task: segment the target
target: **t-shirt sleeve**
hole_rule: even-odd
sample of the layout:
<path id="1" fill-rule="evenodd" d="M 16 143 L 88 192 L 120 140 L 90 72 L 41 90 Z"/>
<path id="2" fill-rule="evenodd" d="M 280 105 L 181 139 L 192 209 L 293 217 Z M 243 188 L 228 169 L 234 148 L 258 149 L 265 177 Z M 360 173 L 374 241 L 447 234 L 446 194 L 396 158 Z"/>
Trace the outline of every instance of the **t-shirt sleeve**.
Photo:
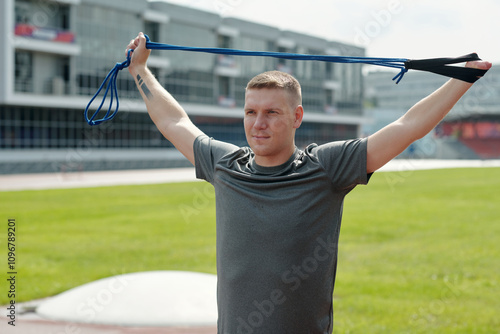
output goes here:
<path id="1" fill-rule="evenodd" d="M 333 142 L 318 146 L 313 149 L 319 161 L 332 181 L 333 186 L 338 189 L 350 190 L 359 184 L 367 184 L 372 174 L 367 174 L 367 138 Z"/>
<path id="2" fill-rule="evenodd" d="M 205 135 L 201 135 L 195 139 L 193 146 L 195 161 L 195 167 L 196 177 L 207 181 L 213 184 L 213 180 L 216 163 L 224 156 L 240 148 L 232 144 L 216 140 Z"/>

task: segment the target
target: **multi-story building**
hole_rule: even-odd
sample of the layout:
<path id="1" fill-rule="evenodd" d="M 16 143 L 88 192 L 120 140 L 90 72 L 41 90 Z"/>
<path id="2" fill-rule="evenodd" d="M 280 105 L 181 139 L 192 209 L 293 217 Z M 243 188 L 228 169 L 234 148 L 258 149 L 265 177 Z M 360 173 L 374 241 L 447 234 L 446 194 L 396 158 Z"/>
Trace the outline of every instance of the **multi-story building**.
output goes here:
<path id="1" fill-rule="evenodd" d="M 133 80 L 126 70 L 120 73 L 117 81 L 120 109 L 114 120 L 95 126 L 88 126 L 82 112 L 111 68 L 125 59 L 125 46 L 142 30 L 154 41 L 182 45 L 318 54 L 364 56 L 364 49 L 349 45 L 264 25 L 158 1 L 134 0 L 3 0 L 0 4 L 0 53 L 0 173 L 41 172 L 111 169 L 152 168 L 188 165 L 187 161 L 162 137 L 150 120 Z M 341 64 L 256 57 L 238 57 L 175 51 L 158 51 L 154 50 L 148 64 L 161 83 L 183 106 L 195 124 L 212 137 L 241 145 L 246 144 L 242 123 L 245 85 L 249 79 L 260 72 L 276 69 L 289 72 L 300 80 L 303 90 L 303 104 L 306 111 L 303 124 L 297 133 L 297 145 L 357 137 L 365 120 L 363 113 L 363 80 L 360 64 Z M 92 106 L 93 110 L 100 104 L 97 100 Z"/>

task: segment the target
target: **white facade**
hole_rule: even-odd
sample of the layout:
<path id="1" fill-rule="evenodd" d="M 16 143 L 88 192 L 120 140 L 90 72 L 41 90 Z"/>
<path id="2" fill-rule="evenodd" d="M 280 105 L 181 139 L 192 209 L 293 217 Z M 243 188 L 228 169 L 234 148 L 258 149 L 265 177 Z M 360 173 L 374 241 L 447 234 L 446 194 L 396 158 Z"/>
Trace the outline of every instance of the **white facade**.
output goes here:
<path id="1" fill-rule="evenodd" d="M 124 47 L 140 31 L 146 32 L 153 41 L 192 46 L 227 47 L 260 51 L 267 51 L 364 56 L 364 49 L 234 18 L 223 18 L 216 14 L 158 1 L 134 0 L 5 0 L 0 2 L 0 41 L 2 45 L 0 61 L 0 143 L 0 173 L 25 172 L 56 172 L 61 170 L 165 167 L 186 164 L 186 159 L 166 157 L 165 152 L 172 149 L 172 145 L 160 137 L 146 113 L 145 106 L 127 70 L 118 75 L 118 94 L 120 98 L 120 110 L 116 118 L 104 125 L 91 127 L 84 122 L 83 110 L 113 65 L 124 60 Z M 246 144 L 241 124 L 245 82 L 260 72 L 277 69 L 290 72 L 301 82 L 306 113 L 303 126 L 297 134 L 298 145 L 357 137 L 366 119 L 363 113 L 363 80 L 360 64 L 339 64 L 315 62 L 302 62 L 254 57 L 233 57 L 170 51 L 153 51 L 148 64 L 161 83 L 176 97 L 196 124 L 209 135 L 240 145 Z M 107 160 L 95 157 L 124 155 L 115 153 L 137 150 L 150 152 L 148 159 L 133 157 Z M 50 152 L 44 162 L 29 159 L 34 152 Z M 90 146 L 94 154 L 79 154 L 77 159 L 69 158 L 76 151 L 83 151 L 82 146 Z M 96 100 L 91 109 L 95 110 L 100 101 Z"/>

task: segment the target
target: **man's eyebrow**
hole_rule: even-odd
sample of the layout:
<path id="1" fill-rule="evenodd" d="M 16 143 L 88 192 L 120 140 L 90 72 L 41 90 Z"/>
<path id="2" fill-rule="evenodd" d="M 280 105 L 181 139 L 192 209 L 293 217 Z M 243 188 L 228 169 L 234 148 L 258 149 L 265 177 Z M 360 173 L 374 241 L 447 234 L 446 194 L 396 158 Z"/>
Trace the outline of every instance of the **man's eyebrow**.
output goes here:
<path id="1" fill-rule="evenodd" d="M 283 109 L 279 107 L 275 106 L 269 106 L 271 107 L 266 107 L 261 110 L 268 111 L 283 111 Z M 250 107 L 244 107 L 243 110 L 246 111 L 259 109 L 260 108 Z"/>

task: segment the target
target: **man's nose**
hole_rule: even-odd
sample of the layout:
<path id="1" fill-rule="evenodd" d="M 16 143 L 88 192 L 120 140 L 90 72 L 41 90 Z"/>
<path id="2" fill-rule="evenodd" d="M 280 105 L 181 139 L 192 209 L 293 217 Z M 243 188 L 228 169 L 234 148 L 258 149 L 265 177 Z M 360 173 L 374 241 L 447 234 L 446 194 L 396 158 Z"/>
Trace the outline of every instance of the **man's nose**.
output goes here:
<path id="1" fill-rule="evenodd" d="M 263 129 L 267 128 L 267 120 L 264 114 L 260 113 L 258 113 L 255 120 L 254 127 L 254 128 L 259 129 Z"/>

